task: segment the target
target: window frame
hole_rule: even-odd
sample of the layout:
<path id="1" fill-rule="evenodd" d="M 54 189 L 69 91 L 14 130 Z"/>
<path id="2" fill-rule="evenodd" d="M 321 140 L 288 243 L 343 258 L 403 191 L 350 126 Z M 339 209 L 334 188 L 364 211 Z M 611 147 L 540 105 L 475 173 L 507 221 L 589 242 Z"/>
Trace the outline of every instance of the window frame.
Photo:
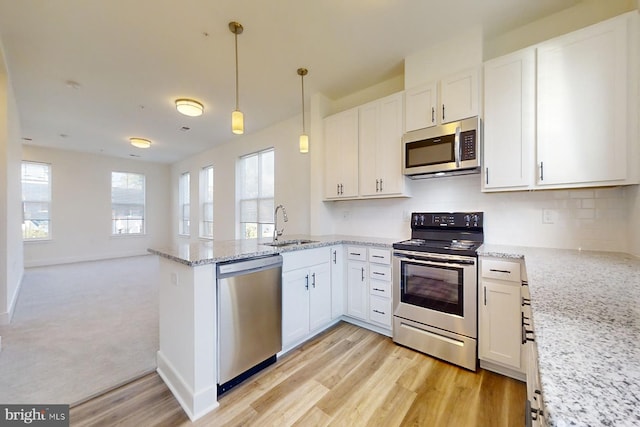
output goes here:
<path id="1" fill-rule="evenodd" d="M 190 172 L 187 171 L 180 174 L 178 182 L 178 236 L 190 237 L 191 216 L 190 206 L 190 184 L 191 186 Z"/>
<path id="2" fill-rule="evenodd" d="M 146 235 L 146 174 L 135 172 L 115 171 L 111 171 L 111 189 L 110 193 L 111 197 L 111 237 L 125 237 L 142 236 Z M 137 176 L 142 177 L 142 204 L 136 203 L 114 203 L 114 188 L 120 188 L 118 187 L 114 187 L 114 174 L 123 174 L 127 175 L 127 190 L 131 189 L 129 186 L 129 177 L 134 175 Z M 122 221 L 123 218 L 117 218 L 116 210 L 114 206 L 121 206 L 141 207 L 142 214 L 140 219 L 135 218 L 129 219 L 124 219 L 128 223 L 131 221 L 141 221 L 140 232 L 134 232 L 116 233 L 116 221 Z"/>
<path id="3" fill-rule="evenodd" d="M 200 189 L 199 193 L 200 195 L 200 213 L 199 236 L 200 238 L 208 240 L 213 240 L 214 214 L 214 198 L 215 172 L 213 164 L 208 166 L 202 167 L 200 171 L 200 181 L 199 179 Z M 209 224 L 210 234 L 206 234 L 207 224 Z M 211 212 L 206 212 L 208 207 Z M 206 219 L 210 216 L 210 220 Z"/>
<path id="4" fill-rule="evenodd" d="M 273 214 L 273 208 L 275 204 L 275 151 L 274 146 L 266 149 L 241 156 L 238 160 L 236 197 L 237 213 L 237 219 L 236 223 L 237 229 L 237 234 L 240 239 L 258 239 L 271 237 L 273 234 L 274 221 Z M 257 157 L 258 169 L 257 174 L 257 197 L 243 198 L 243 187 L 245 180 L 243 162 L 253 157 Z M 273 164 L 271 168 L 273 171 L 273 187 L 271 190 L 271 196 L 267 197 L 262 196 L 263 184 L 264 182 L 262 156 L 270 153 L 273 157 Z M 244 215 L 242 206 L 244 202 L 252 201 L 253 199 L 256 203 L 256 222 L 242 221 Z M 272 205 L 267 214 L 270 221 L 260 221 L 260 206 L 263 202 Z M 248 237 L 246 224 L 255 224 L 255 237 Z"/>
<path id="5" fill-rule="evenodd" d="M 22 160 L 21 165 L 21 190 L 22 222 L 22 236 L 23 242 L 27 242 L 48 241 L 52 240 L 52 220 L 51 216 L 52 210 L 52 166 L 50 163 L 27 160 Z M 25 165 L 29 164 L 47 167 L 47 181 L 46 179 L 48 197 L 46 201 L 38 200 L 25 200 L 25 193 L 24 189 L 25 181 Z M 25 237 L 26 227 L 26 212 L 25 208 L 29 203 L 38 204 L 47 204 L 47 219 L 42 221 L 46 221 L 47 225 L 46 236 L 42 237 Z"/>

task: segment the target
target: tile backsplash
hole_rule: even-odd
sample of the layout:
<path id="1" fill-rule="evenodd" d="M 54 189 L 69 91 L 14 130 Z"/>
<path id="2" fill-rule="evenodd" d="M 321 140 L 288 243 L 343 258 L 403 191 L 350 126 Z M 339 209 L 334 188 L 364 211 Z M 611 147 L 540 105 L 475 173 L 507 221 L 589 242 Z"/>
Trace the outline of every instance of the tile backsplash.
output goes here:
<path id="1" fill-rule="evenodd" d="M 404 238 L 409 234 L 409 216 L 412 211 L 485 211 L 485 241 L 489 243 L 609 251 L 627 251 L 629 242 L 627 238 L 629 223 L 628 187 L 614 187 L 562 190 L 526 191 L 491 193 L 481 193 L 478 175 L 470 175 L 409 182 L 413 197 L 405 199 L 391 199 L 330 202 L 328 206 L 335 233 Z"/>

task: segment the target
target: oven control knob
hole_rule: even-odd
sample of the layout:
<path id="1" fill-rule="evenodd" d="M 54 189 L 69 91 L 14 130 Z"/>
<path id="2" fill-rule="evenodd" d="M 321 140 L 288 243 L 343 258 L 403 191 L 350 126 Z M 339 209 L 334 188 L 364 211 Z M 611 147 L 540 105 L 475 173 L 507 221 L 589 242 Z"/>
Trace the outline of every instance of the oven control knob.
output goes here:
<path id="1" fill-rule="evenodd" d="M 424 225 L 425 220 L 425 216 L 424 215 L 420 215 L 420 225 Z"/>
<path id="2" fill-rule="evenodd" d="M 474 226 L 478 226 L 479 219 L 479 215 L 475 214 L 473 216 L 473 220 Z"/>

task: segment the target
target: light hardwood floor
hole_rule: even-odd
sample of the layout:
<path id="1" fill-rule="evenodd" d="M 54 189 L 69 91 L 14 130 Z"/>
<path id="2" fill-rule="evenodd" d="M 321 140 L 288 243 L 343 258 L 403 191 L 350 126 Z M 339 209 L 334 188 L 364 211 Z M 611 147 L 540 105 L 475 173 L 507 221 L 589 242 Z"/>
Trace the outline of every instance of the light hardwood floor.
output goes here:
<path id="1" fill-rule="evenodd" d="M 474 373 L 394 344 L 391 339 L 347 323 L 340 324 L 284 356 L 275 364 L 246 381 L 220 398 L 220 407 L 194 423 L 190 422 L 158 375 L 154 373 L 73 408 L 70 412 L 71 426 L 189 426 L 439 426 L 523 426 L 526 392 L 524 383 L 482 369 Z"/>

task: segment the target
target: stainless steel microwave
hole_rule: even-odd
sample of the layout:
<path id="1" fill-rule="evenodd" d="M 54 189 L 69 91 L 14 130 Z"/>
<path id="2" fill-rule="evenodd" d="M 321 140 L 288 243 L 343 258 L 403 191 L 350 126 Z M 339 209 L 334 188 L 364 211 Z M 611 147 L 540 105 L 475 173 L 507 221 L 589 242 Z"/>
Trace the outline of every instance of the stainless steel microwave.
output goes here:
<path id="1" fill-rule="evenodd" d="M 403 173 L 413 179 L 424 178 L 447 175 L 467 174 L 480 172 L 481 122 L 477 116 L 459 121 L 408 132 L 403 137 L 403 146 L 404 150 L 403 163 Z"/>

